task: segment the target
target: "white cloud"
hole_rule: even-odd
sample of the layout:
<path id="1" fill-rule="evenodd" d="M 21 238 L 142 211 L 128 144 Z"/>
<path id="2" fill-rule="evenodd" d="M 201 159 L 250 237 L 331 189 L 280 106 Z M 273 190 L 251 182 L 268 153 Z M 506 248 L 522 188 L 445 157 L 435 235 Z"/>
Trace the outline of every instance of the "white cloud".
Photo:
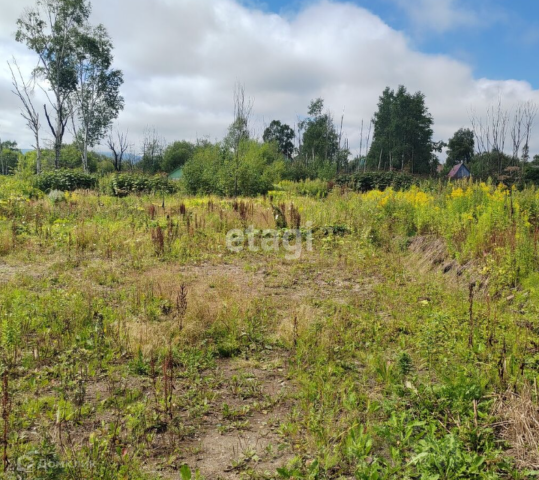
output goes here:
<path id="1" fill-rule="evenodd" d="M 413 23 L 422 30 L 427 30 L 442 33 L 458 28 L 465 27 L 471 27 L 479 25 L 480 18 L 479 13 L 466 7 L 458 0 L 394 0 L 409 16 Z"/>
<path id="2" fill-rule="evenodd" d="M 123 128 L 129 128 L 131 140 L 139 142 L 146 125 L 152 125 L 170 141 L 208 136 L 212 139 L 223 137 L 232 118 L 232 94 L 235 81 L 244 83 L 248 95 L 254 98 L 255 130 L 261 135 L 265 123 L 277 118 L 292 125 L 300 114 L 304 114 L 311 99 L 321 96 L 337 118 L 345 110 L 345 132 L 353 148 L 358 148 L 361 119 L 368 121 L 374 113 L 379 96 L 386 86 L 394 88 L 403 83 L 410 91 L 422 90 L 435 121 L 435 138 L 447 140 L 459 127 L 469 125 L 468 115 L 472 108 L 480 112 L 501 93 L 508 103 L 532 99 L 539 103 L 539 93 L 526 82 L 474 79 L 470 65 L 446 56 L 424 54 L 414 50 L 405 34 L 392 29 L 373 13 L 352 4 L 324 1 L 309 5 L 294 16 L 286 17 L 247 8 L 232 0 L 154 0 L 94 0 L 93 21 L 105 24 L 115 43 L 115 65 L 124 71 L 123 94 L 127 104 L 119 119 Z M 31 135 L 27 132 L 14 104 L 5 100 L 10 94 L 5 80 L 9 71 L 0 64 L 0 138 L 14 138 L 23 146 L 31 145 Z M 0 37 L 0 59 L 7 60 L 14 51 L 25 67 L 30 68 L 33 60 L 10 36 L 2 33 Z M 9 32 L 26 0 L 16 9 L 10 7 L 0 21 L 1 32 Z M 0 7 L 13 4 L 8 0 L 0 0 Z M 539 153 L 539 142 L 531 148 Z"/>

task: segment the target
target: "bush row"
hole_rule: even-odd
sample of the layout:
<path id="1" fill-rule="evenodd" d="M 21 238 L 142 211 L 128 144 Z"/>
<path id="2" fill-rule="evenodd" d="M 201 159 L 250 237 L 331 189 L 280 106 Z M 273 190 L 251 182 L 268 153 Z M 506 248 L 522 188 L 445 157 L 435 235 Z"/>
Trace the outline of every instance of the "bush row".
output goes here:
<path id="1" fill-rule="evenodd" d="M 337 185 L 341 186 L 345 186 L 357 192 L 365 192 L 373 190 L 384 190 L 390 186 L 395 190 L 406 190 L 418 182 L 412 175 L 400 172 L 364 172 L 366 173 L 347 174 L 339 176 L 336 181 Z"/>
<path id="2" fill-rule="evenodd" d="M 96 189 L 99 187 L 107 193 L 117 196 L 125 196 L 130 194 L 160 192 L 171 193 L 177 191 L 177 185 L 166 178 L 161 176 L 147 176 L 140 174 L 127 173 L 119 174 L 115 174 L 102 180 L 99 185 L 97 176 L 74 170 L 55 170 L 37 175 L 34 179 L 34 186 L 43 192 L 60 191 L 72 191 L 80 189 Z"/>
<path id="3" fill-rule="evenodd" d="M 108 188 L 111 194 L 121 197 L 131 194 L 144 193 L 153 193 L 157 192 L 168 193 L 173 193 L 177 191 L 177 184 L 168 180 L 166 177 L 156 175 L 151 177 L 138 174 L 130 174 L 126 173 L 112 176 L 108 184 Z"/>
<path id="4" fill-rule="evenodd" d="M 34 183 L 35 187 L 45 192 L 48 192 L 52 190 L 67 191 L 73 191 L 79 189 L 92 189 L 96 187 L 97 183 L 97 177 L 75 170 L 55 170 L 53 171 L 45 172 L 35 177 Z"/>

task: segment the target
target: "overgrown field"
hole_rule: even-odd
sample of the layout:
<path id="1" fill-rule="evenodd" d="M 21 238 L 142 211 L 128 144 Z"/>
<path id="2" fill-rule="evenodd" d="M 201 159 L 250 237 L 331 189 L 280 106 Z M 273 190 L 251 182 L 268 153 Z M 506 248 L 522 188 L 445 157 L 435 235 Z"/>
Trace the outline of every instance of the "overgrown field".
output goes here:
<path id="1" fill-rule="evenodd" d="M 288 184 L 265 197 L 234 199 L 170 195 L 113 197 L 86 191 L 45 195 L 20 179 L 0 177 L 0 294 L 2 478 L 47 479 L 403 479 L 529 479 L 539 467 L 539 252 L 539 191 L 532 189 L 517 191 L 486 184 L 428 184 L 398 193 L 390 189 L 359 194 L 336 187 L 327 195 L 309 196 L 309 185 Z M 235 228 L 245 233 L 241 251 L 227 249 L 226 234 Z M 300 228 L 287 245 L 287 234 L 277 210 L 284 211 L 287 227 Z"/>

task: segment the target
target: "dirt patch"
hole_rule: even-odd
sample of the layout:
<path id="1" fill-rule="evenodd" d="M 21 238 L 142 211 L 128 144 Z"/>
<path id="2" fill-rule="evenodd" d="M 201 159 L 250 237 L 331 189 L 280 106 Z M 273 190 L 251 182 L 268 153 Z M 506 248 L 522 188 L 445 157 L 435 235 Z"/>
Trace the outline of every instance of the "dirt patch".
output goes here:
<path id="1" fill-rule="evenodd" d="M 245 474 L 274 475 L 276 469 L 287 464 L 293 457 L 292 448 L 280 432 L 281 425 L 288 419 L 292 406 L 291 392 L 293 387 L 287 377 L 287 367 L 282 355 L 278 353 L 267 353 L 255 360 L 232 359 L 220 360 L 214 373 L 220 377 L 220 386 L 216 391 L 217 396 L 211 407 L 197 427 L 194 435 L 181 441 L 177 450 L 181 451 L 177 464 L 187 464 L 194 472 L 197 468 L 206 479 L 226 480 L 239 479 Z M 148 471 L 158 472 L 166 478 L 177 478 L 177 474 L 172 475 L 169 469 L 163 469 L 155 463 Z"/>
<path id="2" fill-rule="evenodd" d="M 213 297 L 212 292 L 222 290 L 229 294 L 238 293 L 248 298 L 267 298 L 278 297 L 280 306 L 285 309 L 301 300 L 312 298 L 321 299 L 339 299 L 344 302 L 352 295 L 363 293 L 367 284 L 358 271 L 342 268 L 333 261 L 315 257 L 295 262 L 282 263 L 273 259 L 258 258 L 254 259 L 239 258 L 232 263 L 221 263 L 217 264 L 208 262 L 189 266 L 169 265 L 151 269 L 141 274 L 147 279 L 155 284 L 159 290 L 166 292 L 177 288 L 180 283 L 185 283 L 190 289 L 206 299 Z M 373 278 L 369 275 L 369 289 Z M 133 281 L 140 281 L 139 274 Z"/>
<path id="3" fill-rule="evenodd" d="M 25 276 L 30 276 L 34 278 L 38 278 L 43 275 L 45 269 L 37 265 L 33 264 L 19 265 L 11 265 L 1 260 L 0 261 L 0 285 L 7 283 L 18 277 Z"/>

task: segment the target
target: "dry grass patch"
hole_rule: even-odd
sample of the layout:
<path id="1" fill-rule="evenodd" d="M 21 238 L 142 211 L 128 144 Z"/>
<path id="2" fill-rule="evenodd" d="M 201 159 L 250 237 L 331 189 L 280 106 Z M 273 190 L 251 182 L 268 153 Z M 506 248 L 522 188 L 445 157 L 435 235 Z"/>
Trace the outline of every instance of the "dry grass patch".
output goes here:
<path id="1" fill-rule="evenodd" d="M 539 408 L 532 398 L 531 393 L 529 389 L 525 389 L 522 393 L 516 394 L 512 392 L 508 392 L 496 402 L 494 409 L 494 414 L 500 418 L 500 422 L 496 425 L 499 427 L 500 437 L 507 442 L 510 448 L 507 452 L 510 456 L 514 457 L 518 466 L 523 469 L 539 469 Z"/>

